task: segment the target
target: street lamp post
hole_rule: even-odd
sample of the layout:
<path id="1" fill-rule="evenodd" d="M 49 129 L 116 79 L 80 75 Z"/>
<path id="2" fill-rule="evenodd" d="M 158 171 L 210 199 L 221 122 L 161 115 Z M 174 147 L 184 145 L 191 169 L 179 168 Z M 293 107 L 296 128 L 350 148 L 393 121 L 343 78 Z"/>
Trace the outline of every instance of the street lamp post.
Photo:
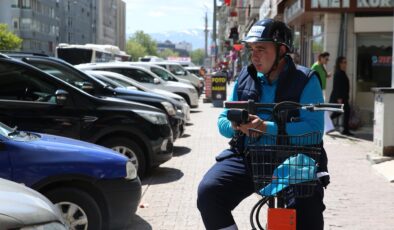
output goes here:
<path id="1" fill-rule="evenodd" d="M 213 55 L 214 59 L 213 60 L 214 64 L 216 63 L 217 59 L 217 52 L 216 35 L 216 15 L 217 5 L 216 0 L 213 0 L 213 26 L 212 37 L 214 49 L 213 50 Z"/>

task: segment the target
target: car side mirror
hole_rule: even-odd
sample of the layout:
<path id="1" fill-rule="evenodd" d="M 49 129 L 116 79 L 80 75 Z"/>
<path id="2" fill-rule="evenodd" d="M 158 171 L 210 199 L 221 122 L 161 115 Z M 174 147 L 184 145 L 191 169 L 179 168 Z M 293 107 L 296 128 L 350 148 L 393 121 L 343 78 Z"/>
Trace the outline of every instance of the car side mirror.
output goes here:
<path id="1" fill-rule="evenodd" d="M 75 82 L 75 86 L 76 84 L 79 88 L 88 93 L 91 94 L 94 90 L 93 84 L 89 82 Z"/>
<path id="2" fill-rule="evenodd" d="M 59 90 L 56 90 L 55 95 L 56 104 L 59 105 L 64 106 L 68 98 L 68 94 L 70 94 L 66 91 L 61 89 L 57 89 Z"/>
<path id="3" fill-rule="evenodd" d="M 153 82 L 155 83 L 153 84 L 160 84 L 160 80 L 158 78 L 154 78 Z"/>

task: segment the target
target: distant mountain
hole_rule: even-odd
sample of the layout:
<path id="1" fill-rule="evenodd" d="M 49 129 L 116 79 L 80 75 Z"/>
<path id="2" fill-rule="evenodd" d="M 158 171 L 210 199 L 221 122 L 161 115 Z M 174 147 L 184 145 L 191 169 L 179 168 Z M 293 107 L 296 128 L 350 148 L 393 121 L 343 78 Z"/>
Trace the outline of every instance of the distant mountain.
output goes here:
<path id="1" fill-rule="evenodd" d="M 163 42 L 167 40 L 171 41 L 172 43 L 176 43 L 184 41 L 188 42 L 192 44 L 192 49 L 194 50 L 200 48 L 204 49 L 205 45 L 205 34 L 203 30 L 201 29 L 189 29 L 191 30 L 179 31 L 170 31 L 159 33 L 149 33 L 149 34 L 152 38 L 158 42 Z M 209 40 L 210 35 L 208 33 L 208 44 L 209 46 L 210 38 Z M 131 36 L 132 35 L 128 35 L 127 37 Z"/>

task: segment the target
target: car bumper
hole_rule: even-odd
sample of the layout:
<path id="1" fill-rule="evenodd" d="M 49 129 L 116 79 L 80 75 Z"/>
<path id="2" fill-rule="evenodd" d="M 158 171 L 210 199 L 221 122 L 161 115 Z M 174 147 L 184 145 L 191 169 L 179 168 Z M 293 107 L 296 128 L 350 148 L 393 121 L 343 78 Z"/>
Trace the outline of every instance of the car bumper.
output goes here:
<path id="1" fill-rule="evenodd" d="M 159 128 L 160 130 L 161 135 L 155 140 L 150 140 L 149 146 L 151 147 L 151 151 L 150 155 L 151 161 L 151 167 L 154 167 L 159 165 L 171 159 L 173 155 L 173 135 L 172 130 L 169 125 L 166 125 Z"/>
<path id="2" fill-rule="evenodd" d="M 185 120 L 184 118 L 184 120 L 185 122 L 190 121 L 190 106 L 186 103 L 184 103 L 183 108 L 183 112 Z"/>
<path id="3" fill-rule="evenodd" d="M 181 133 L 182 125 L 183 121 L 183 117 L 179 117 L 177 116 L 175 117 L 170 117 L 170 123 L 173 135 L 173 141 L 180 137 Z"/>
<path id="4" fill-rule="evenodd" d="M 106 180 L 102 180 L 98 181 L 97 185 L 101 190 L 107 205 L 108 209 L 109 222 L 108 223 L 109 229 L 124 229 L 129 222 L 132 216 L 136 211 L 138 207 L 140 201 L 141 195 L 141 183 L 138 177 L 133 180 L 120 179 Z"/>
<path id="5" fill-rule="evenodd" d="M 199 98 L 197 92 L 193 93 L 192 93 L 189 95 L 190 99 L 190 107 L 193 108 L 197 108 L 199 104 L 198 105 Z"/>

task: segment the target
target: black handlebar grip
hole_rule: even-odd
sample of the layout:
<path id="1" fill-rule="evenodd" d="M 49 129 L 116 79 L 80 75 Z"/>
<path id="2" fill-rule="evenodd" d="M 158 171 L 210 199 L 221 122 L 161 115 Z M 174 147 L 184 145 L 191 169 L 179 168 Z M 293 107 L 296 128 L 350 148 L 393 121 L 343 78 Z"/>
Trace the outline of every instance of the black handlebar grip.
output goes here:
<path id="1" fill-rule="evenodd" d="M 248 105 L 248 102 L 246 101 L 225 101 L 224 103 L 224 107 L 227 108 L 232 109 L 236 108 L 234 109 L 247 109 Z"/>
<path id="2" fill-rule="evenodd" d="M 227 111 L 227 119 L 231 121 L 236 123 L 237 124 L 244 124 L 248 122 L 249 113 L 245 110 L 237 109 L 231 109 Z"/>

